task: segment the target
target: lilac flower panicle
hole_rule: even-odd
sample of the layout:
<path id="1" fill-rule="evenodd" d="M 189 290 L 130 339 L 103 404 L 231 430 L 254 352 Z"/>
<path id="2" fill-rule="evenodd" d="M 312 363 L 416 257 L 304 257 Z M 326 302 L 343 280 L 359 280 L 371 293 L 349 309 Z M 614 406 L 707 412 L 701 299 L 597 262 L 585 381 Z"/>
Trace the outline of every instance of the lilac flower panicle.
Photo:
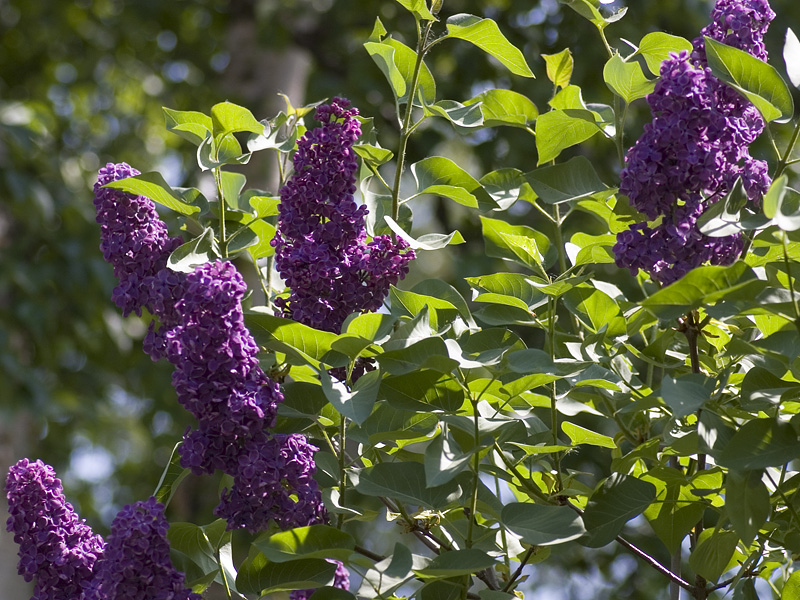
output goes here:
<path id="1" fill-rule="evenodd" d="M 201 600 L 201 596 L 186 588 L 183 574 L 175 569 L 170 560 L 169 545 L 166 536 L 169 525 L 164 515 L 164 507 L 152 497 L 150 499 L 125 506 L 114 519 L 104 556 L 96 563 L 96 575 L 83 600 L 135 599 L 148 600 Z"/>
<path id="2" fill-rule="evenodd" d="M 140 314 L 150 301 L 150 279 L 165 267 L 170 253 L 180 245 L 180 238 L 169 236 L 165 225 L 158 216 L 154 203 L 150 199 L 109 188 L 102 188 L 105 184 L 139 174 L 137 170 L 124 163 L 117 164 L 109 163 L 100 170 L 94 188 L 94 203 L 97 213 L 96 221 L 101 225 L 101 247 L 105 260 L 113 266 L 115 275 L 119 281 L 111 296 L 126 317 L 131 311 Z"/>
<path id="3" fill-rule="evenodd" d="M 227 519 L 230 528 L 245 528 L 254 532 L 266 529 L 272 520 L 283 530 L 327 522 L 327 515 L 317 483 L 313 478 L 316 468 L 313 455 L 319 449 L 307 442 L 305 436 L 298 434 L 269 436 L 265 435 L 254 437 L 239 455 L 238 469 L 233 473 L 234 483 L 232 489 L 223 492 L 221 505 L 214 511 L 217 516 Z"/>
<path id="4" fill-rule="evenodd" d="M 181 448 L 182 464 L 197 473 L 211 473 L 217 468 L 231 474 L 236 471 L 243 448 L 266 428 L 274 426 L 277 405 L 283 399 L 276 384 L 265 375 L 258 362 L 258 346 L 245 325 L 240 303 L 247 289 L 246 283 L 231 262 L 216 261 L 199 266 L 182 279 L 179 299 L 174 304 L 175 313 L 173 327 L 163 333 L 163 347 L 168 360 L 176 366 L 172 379 L 180 403 L 199 420 L 198 429 L 184 435 L 184 443 Z"/>
<path id="5" fill-rule="evenodd" d="M 90 527 L 78 517 L 71 504 L 66 501 L 61 483 L 52 467 L 39 460 L 32 462 L 27 459 L 22 459 L 9 469 L 6 481 L 6 491 L 10 516 L 7 521 L 7 529 L 14 534 L 14 540 L 20 546 L 18 571 L 27 581 L 36 580 L 33 600 L 77 600 L 92 580 L 95 566 L 104 551 L 103 539 L 93 533 Z"/>
<path id="6" fill-rule="evenodd" d="M 349 101 L 335 97 L 331 104 L 319 106 L 315 116 L 322 126 L 307 132 L 298 142 L 298 149 L 293 158 L 294 174 L 282 189 L 277 233 L 272 242 L 276 249 L 276 267 L 291 292 L 287 298 L 277 298 L 276 305 L 284 316 L 319 329 L 338 332 L 347 316 L 354 312 L 378 310 L 390 286 L 407 274 L 409 262 L 416 256 L 403 239 L 394 240 L 389 236 L 376 236 L 368 243 L 365 228 L 366 206 L 355 203 L 357 156 L 351 147 L 361 133 L 356 109 L 348 109 Z"/>
<path id="7" fill-rule="evenodd" d="M 628 197 L 632 206 L 644 214 L 651 223 L 639 223 L 618 234 L 614 251 L 617 265 L 635 274 L 641 269 L 663 284 L 672 283 L 700 264 L 729 265 L 738 258 L 743 248 L 742 234 L 713 238 L 700 233 L 697 221 L 707 207 L 724 198 L 739 177 L 750 201 L 758 205 L 770 184 L 766 162 L 751 157 L 747 148 L 764 129 L 764 121 L 754 106 L 734 90 L 715 78 L 706 64 L 704 35 L 749 52 L 761 60 L 767 60 L 762 37 L 774 14 L 765 0 L 718 0 L 711 14 L 712 22 L 694 42 L 694 52 L 674 53 L 662 63 L 659 81 L 647 99 L 653 118 L 637 142 L 627 153 L 625 168 L 621 171 L 620 192 Z"/>

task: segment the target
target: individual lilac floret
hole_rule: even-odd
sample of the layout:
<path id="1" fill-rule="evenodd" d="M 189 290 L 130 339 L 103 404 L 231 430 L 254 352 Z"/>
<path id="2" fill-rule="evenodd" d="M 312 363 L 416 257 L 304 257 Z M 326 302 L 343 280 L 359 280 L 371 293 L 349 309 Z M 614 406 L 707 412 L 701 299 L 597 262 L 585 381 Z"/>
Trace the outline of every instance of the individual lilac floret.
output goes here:
<path id="1" fill-rule="evenodd" d="M 258 362 L 258 346 L 245 325 L 240 303 L 247 289 L 246 283 L 231 262 L 215 261 L 200 266 L 180 280 L 180 295 L 174 306 L 176 324 L 162 334 L 166 356 L 175 366 L 173 381 L 180 403 L 199 420 L 198 429 L 185 435 L 181 449 L 182 465 L 198 473 L 212 473 L 216 468 L 232 474 L 236 471 L 244 447 L 267 427 L 274 426 L 277 404 L 283 400 L 278 387 L 261 369 Z"/>
<path id="2" fill-rule="evenodd" d="M 230 528 L 245 528 L 253 532 L 267 529 L 272 520 L 283 530 L 326 522 L 327 516 L 318 485 L 313 478 L 316 468 L 313 455 L 319 449 L 309 443 L 302 434 L 268 436 L 264 434 L 251 438 L 238 457 L 238 469 L 232 473 L 234 482 L 232 489 L 223 492 L 222 501 L 215 511 L 216 515 L 227 520 Z"/>
<path id="3" fill-rule="evenodd" d="M 348 315 L 354 312 L 373 311 L 379 308 L 390 286 L 405 276 L 414 253 L 402 239 L 392 240 L 390 236 L 377 236 L 367 243 L 365 227 L 366 206 L 355 203 L 357 158 L 352 146 L 361 133 L 356 109 L 348 109 L 349 101 L 335 97 L 331 104 L 319 106 L 314 117 L 323 125 L 308 132 L 298 142 L 298 149 L 293 158 L 294 174 L 282 189 L 277 233 L 272 242 L 276 249 L 276 267 L 291 292 L 287 298 L 278 298 L 275 303 L 284 316 L 319 329 L 337 332 Z"/>
<path id="4" fill-rule="evenodd" d="M 332 586 L 333 587 L 345 590 L 349 590 L 349 571 L 345 568 L 341 562 L 331 559 L 325 559 L 329 562 L 334 563 L 337 565 Z M 290 600 L 308 600 L 316 590 L 314 589 L 308 589 L 306 590 L 295 590 L 290 593 Z"/>
<path id="5" fill-rule="evenodd" d="M 105 184 L 139 174 L 137 170 L 124 163 L 117 164 L 109 163 L 100 170 L 94 188 L 94 202 L 97 212 L 96 220 L 101 226 L 101 247 L 105 260 L 112 265 L 119 282 L 113 291 L 113 300 L 126 316 L 132 312 L 140 315 L 143 307 L 147 306 L 150 300 L 150 288 L 147 281 L 164 268 L 170 253 L 180 245 L 180 238 L 169 236 L 165 225 L 158 216 L 153 202 L 147 198 L 108 188 L 102 188 Z"/>
<path id="6" fill-rule="evenodd" d="M 169 544 L 166 537 L 169 525 L 164 515 L 164 507 L 152 497 L 148 500 L 125 506 L 114 519 L 104 556 L 96 563 L 96 575 L 83 600 L 136 599 L 159 600 L 201 600 L 201 596 L 186 588 L 183 574 L 171 564 Z"/>
<path id="7" fill-rule="evenodd" d="M 104 542 L 100 536 L 94 535 L 90 527 L 78 517 L 71 504 L 66 501 L 61 482 L 57 477 L 53 468 L 39 460 L 31 462 L 27 459 L 22 459 L 9 469 L 6 481 L 6 491 L 10 516 L 7 522 L 7 529 L 14 534 L 14 540 L 20 546 L 18 571 L 27 581 L 36 580 L 33 600 L 78 600 L 93 578 L 93 569 L 104 551 Z"/>
<path id="8" fill-rule="evenodd" d="M 621 174 L 620 192 L 628 196 L 632 206 L 644 214 L 652 224 L 639 223 L 618 234 L 614 251 L 617 265 L 636 274 L 641 268 L 662 284 L 672 283 L 694 268 L 706 263 L 721 265 L 731 264 L 740 256 L 743 246 L 740 234 L 719 238 L 707 237 L 699 231 L 697 220 L 707 207 L 723 198 L 740 177 L 749 200 L 759 205 L 770 184 L 766 162 L 751 157 L 747 147 L 764 129 L 764 121 L 754 106 L 734 90 L 715 78 L 706 64 L 704 37 L 695 39 L 693 53 L 672 54 L 661 65 L 661 77 L 647 100 L 654 118 L 638 141 L 627 153 L 626 165 Z M 703 30 L 703 34 L 751 53 L 764 61 L 763 33 L 774 14 L 765 0 L 719 0 L 711 13 L 712 23 Z"/>

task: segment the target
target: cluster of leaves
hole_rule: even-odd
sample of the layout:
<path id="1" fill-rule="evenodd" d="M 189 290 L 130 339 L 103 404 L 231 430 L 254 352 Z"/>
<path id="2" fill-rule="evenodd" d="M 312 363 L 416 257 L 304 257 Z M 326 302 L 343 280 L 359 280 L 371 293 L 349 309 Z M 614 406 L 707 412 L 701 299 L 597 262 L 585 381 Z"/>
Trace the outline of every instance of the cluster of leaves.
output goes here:
<path id="1" fill-rule="evenodd" d="M 793 598 L 800 582 L 788 569 L 800 549 L 799 474 L 791 464 L 800 451 L 800 312 L 794 275 L 800 255 L 800 194 L 789 186 L 799 122 L 783 151 L 776 148 L 775 181 L 758 214 L 745 207 L 737 188 L 703 217 L 703 232 L 713 236 L 745 231 L 750 242 L 742 259 L 729 267 L 705 266 L 660 290 L 641 273 L 627 293 L 606 279 L 616 233 L 641 219 L 580 154 L 556 164 L 562 152 L 599 134 L 622 160 L 626 107 L 652 91 L 660 62 L 671 52 L 691 47 L 687 40 L 659 32 L 647 34 L 627 57 L 609 47 L 604 31 L 625 14 L 606 15 L 595 0 L 564 1 L 596 29 L 609 54 L 602 76 L 613 96 L 611 104 L 586 103 L 571 78 L 574 60 L 569 50 L 543 57 L 552 97 L 545 112 L 517 91 L 493 88 L 466 100 L 437 100 L 435 77 L 424 61 L 427 54 L 452 39 L 471 43 L 519 77 L 534 76 L 523 55 L 490 19 L 461 14 L 439 21 L 442 1 L 397 0 L 415 19 L 418 43 L 414 49 L 393 38 L 378 19 L 364 46 L 392 88 L 400 134 L 395 152 L 383 147 L 370 119 L 362 119 L 364 134 L 355 149 L 362 161 L 359 190 L 369 209 L 369 233 L 402 235 L 416 250 L 446 252 L 465 239 L 458 231 L 413 237 L 410 199 L 437 195 L 468 208 L 480 219 L 486 255 L 506 261 L 508 271 L 466 278 L 470 299 L 439 278 L 421 281 L 408 290 L 392 288 L 385 313 L 353 315 L 338 334 L 320 331 L 272 314 L 271 245 L 279 200 L 274 193 L 246 188 L 246 177 L 232 169 L 260 150 L 274 151 L 284 181 L 295 145 L 314 106 L 288 108 L 273 119 L 258 121 L 249 110 L 228 102 L 215 105 L 208 114 L 165 109 L 167 128 L 197 146 L 198 166 L 214 174 L 219 198 L 207 200 L 197 188 L 172 188 L 154 171 L 108 185 L 149 197 L 179 214 L 191 239 L 172 254 L 169 266 L 182 271 L 213 258 L 249 258 L 256 266 L 266 306 L 251 307 L 245 318 L 262 348 L 265 369 L 284 382 L 279 430 L 305 432 L 319 443 L 317 477 L 334 524 L 265 532 L 248 541 L 247 558 L 234 565 L 231 536 L 220 521 L 207 525 L 175 524 L 170 531 L 175 559 L 199 591 L 217 580 L 231 597 L 317 587 L 314 599 L 415 597 L 421 599 L 511 599 L 524 580 L 523 566 L 547 559 L 552 546 L 576 543 L 592 549 L 618 543 L 697 599 L 723 588 L 738 598 L 755 598 L 757 578 L 782 598 Z M 476 178 L 448 157 L 429 156 L 405 167 L 408 140 L 427 119 L 442 119 L 460 132 L 509 126 L 529 132 L 539 160 L 536 170 L 499 169 Z M 788 123 L 794 114 L 791 92 L 776 69 L 732 48 L 706 40 L 711 71 L 753 101 L 767 122 Z M 363 535 L 358 523 L 375 524 L 385 512 L 405 536 L 392 547 L 380 548 Z M 662 547 L 651 555 L 629 541 L 625 524 L 638 516 Z M 360 589 L 349 592 L 328 587 L 336 566 L 324 559 L 338 559 L 361 578 Z M 605 232 L 564 237 L 563 223 L 577 212 L 591 216 Z M 790 82 L 800 87 L 800 44 L 790 29 L 784 51 Z M 508 209 L 527 202 L 541 218 L 530 226 L 509 224 Z M 167 502 L 184 474 L 173 460 L 156 493 Z M 604 456 L 592 472 L 583 469 L 585 453 Z M 376 367 L 354 382 L 349 374 L 366 361 Z M 348 380 L 339 382 L 327 372 L 342 367 Z"/>

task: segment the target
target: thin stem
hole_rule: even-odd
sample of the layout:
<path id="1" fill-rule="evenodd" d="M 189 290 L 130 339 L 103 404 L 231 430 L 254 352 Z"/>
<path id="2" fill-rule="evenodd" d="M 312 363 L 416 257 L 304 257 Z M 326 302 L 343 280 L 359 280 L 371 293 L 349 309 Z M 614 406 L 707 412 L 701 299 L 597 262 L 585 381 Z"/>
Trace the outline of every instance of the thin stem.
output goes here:
<path id="1" fill-rule="evenodd" d="M 536 551 L 536 546 L 531 546 L 526 552 L 521 561 L 519 566 L 511 576 L 509 580 L 502 590 L 504 592 L 509 592 L 515 582 L 521 575 L 524 567 Z"/>
<path id="2" fill-rule="evenodd" d="M 409 87 L 405 114 L 402 126 L 397 155 L 397 163 L 392 194 L 392 218 L 396 221 L 399 217 L 399 199 L 400 183 L 404 166 L 408 140 L 413 130 L 411 124 L 414 102 L 419 84 L 424 55 L 427 51 L 426 44 L 433 22 L 426 23 L 424 31 L 420 31 L 418 36 L 417 55 L 410 88 Z"/>
<path id="3" fill-rule="evenodd" d="M 553 204 L 553 217 L 555 240 L 558 253 L 559 267 L 562 273 L 567 272 L 567 263 L 566 250 L 563 235 L 561 230 L 561 226 L 563 222 L 560 215 L 560 209 L 558 204 Z"/>
<path id="4" fill-rule="evenodd" d="M 786 167 L 789 163 L 791 155 L 800 135 L 800 119 L 798 119 L 793 132 L 789 143 L 786 149 L 784 156 L 780 158 L 777 164 L 773 179 L 776 179 L 781 176 Z"/>
<path id="5" fill-rule="evenodd" d="M 226 217 L 226 212 L 225 201 L 222 188 L 221 177 L 221 167 L 215 167 L 213 170 L 218 194 L 219 212 L 220 236 L 220 248 L 223 258 L 227 258 L 228 254 L 227 247 L 229 241 L 226 236 L 226 225 L 225 221 Z M 216 152 L 218 154 L 218 148 Z"/>
<path id="6" fill-rule="evenodd" d="M 648 554 L 644 551 L 625 539 L 620 535 L 615 538 L 615 541 L 643 560 L 657 571 L 668 578 L 672 582 L 674 582 L 681 587 L 694 594 L 696 590 L 691 584 L 685 581 L 678 575 L 672 572 L 663 565 L 656 559 Z M 583 512 L 580 508 L 568 502 L 566 505 L 577 513 L 582 516 Z"/>
<path id="7" fill-rule="evenodd" d="M 800 323 L 800 312 L 798 306 L 794 284 L 791 272 L 790 262 L 788 256 L 787 242 L 786 234 L 781 235 L 783 254 L 784 264 L 788 280 L 788 286 L 792 299 L 792 305 L 794 312 L 796 323 Z"/>
<path id="8" fill-rule="evenodd" d="M 340 426 L 340 438 L 339 467 L 340 475 L 339 498 L 339 506 L 345 506 L 346 485 L 345 462 L 346 427 L 346 418 L 342 416 Z M 344 518 L 344 513 L 339 513 L 337 517 L 337 528 L 342 529 Z"/>
<path id="9" fill-rule="evenodd" d="M 473 539 L 474 525 L 476 521 L 480 460 L 479 446 L 480 440 L 478 414 L 477 402 L 474 400 L 472 404 L 473 413 L 475 445 L 474 462 L 473 466 L 474 470 L 473 486 L 470 509 L 466 543 L 467 548 L 472 548 Z"/>
<path id="10" fill-rule="evenodd" d="M 216 553 L 217 562 L 219 566 L 219 572 L 221 576 L 225 590 L 226 595 L 229 600 L 232 600 L 232 595 L 230 587 L 227 576 L 225 570 L 222 565 L 222 561 L 221 556 L 218 549 Z"/>

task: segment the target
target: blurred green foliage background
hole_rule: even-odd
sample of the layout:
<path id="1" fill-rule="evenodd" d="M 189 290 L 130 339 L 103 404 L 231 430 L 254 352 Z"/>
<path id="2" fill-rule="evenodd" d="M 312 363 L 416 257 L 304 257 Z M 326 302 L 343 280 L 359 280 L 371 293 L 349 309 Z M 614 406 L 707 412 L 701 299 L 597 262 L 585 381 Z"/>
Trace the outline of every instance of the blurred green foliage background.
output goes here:
<path id="1" fill-rule="evenodd" d="M 0 468 L 26 455 L 55 465 L 76 508 L 102 534 L 121 505 L 150 495 L 173 446 L 191 420 L 175 401 L 168 364 L 154 364 L 140 349 L 146 323 L 135 317 L 123 319 L 110 299 L 115 277 L 99 251 L 99 227 L 95 224 L 91 189 L 98 168 L 107 162 L 128 162 L 142 171 L 160 169 L 172 185 L 200 185 L 191 146 L 164 131 L 161 107 L 203 111 L 225 99 L 248 106 L 258 119 L 274 116 L 284 105 L 277 92 L 285 92 L 296 106 L 336 95 L 348 96 L 364 116 L 375 116 L 383 147 L 393 148 L 397 142 L 392 98 L 382 75 L 362 47 L 378 15 L 394 37 L 415 45 L 414 19 L 393 0 L 73 0 L 0 0 Z M 593 26 L 556 0 L 445 0 L 441 17 L 467 12 L 495 19 L 509 39 L 523 50 L 538 79 L 514 78 L 470 44 L 453 42 L 436 47 L 428 62 L 437 79 L 438 97 L 462 101 L 490 87 L 509 88 L 529 96 L 543 112 L 552 93 L 540 56 L 570 47 L 575 58 L 574 82 L 582 87 L 585 101 L 609 103 L 612 97 L 601 76 L 605 53 Z M 536 165 L 534 138 L 522 130 L 508 128 L 464 137 L 443 121 L 433 120 L 411 140 L 410 161 L 434 154 L 446 155 L 476 176 L 504 166 L 529 171 Z M 432 197 L 418 214 L 414 232 L 461 230 L 469 243 L 418 259 L 411 280 L 436 275 L 463 289 L 461 278 L 506 269 L 484 255 L 475 216 Z M 538 588 L 559 589 L 554 598 L 652 598 L 634 562 L 607 548 L 605 554 L 563 556 L 562 565 L 574 574 L 565 585 L 564 572 L 550 567 L 537 581 Z M 612 46 L 622 50 L 655 29 L 692 39 L 706 22 L 711 2 L 697 0 L 630 1 L 627 17 L 607 30 Z M 173 520 L 210 520 L 216 494 L 192 493 L 216 482 L 189 478 L 171 509 Z M 793 0 L 772 0 L 777 16 L 766 42 L 774 63 L 782 73 L 781 49 L 787 25 L 800 31 L 800 4 Z M 613 143 L 597 137 L 581 147 L 607 183 L 617 180 Z M 271 165 L 259 162 L 246 167 L 250 187 L 275 188 Z M 626 134 L 630 146 L 650 114 L 642 99 L 631 106 Z M 520 207 L 514 214 L 521 224 L 537 217 Z M 593 226 L 577 217 L 567 225 L 575 231 Z M 586 581 L 609 580 L 587 596 Z M 766 158 L 764 142 L 754 152 Z"/>

